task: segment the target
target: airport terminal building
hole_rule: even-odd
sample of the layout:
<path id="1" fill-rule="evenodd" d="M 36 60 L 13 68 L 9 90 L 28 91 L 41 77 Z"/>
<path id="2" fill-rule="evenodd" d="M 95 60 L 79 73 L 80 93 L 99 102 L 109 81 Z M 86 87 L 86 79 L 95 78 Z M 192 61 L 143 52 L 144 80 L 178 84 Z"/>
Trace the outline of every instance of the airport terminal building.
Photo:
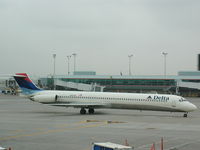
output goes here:
<path id="1" fill-rule="evenodd" d="M 159 75 L 151 76 L 142 76 L 108 75 L 98 75 L 94 72 L 82 72 L 77 72 L 72 75 L 60 76 L 62 75 L 57 75 L 53 77 L 40 78 L 37 83 L 42 87 L 47 89 L 51 89 L 55 88 L 61 90 L 73 90 L 88 91 L 121 92 L 132 92 L 143 93 L 141 92 L 147 93 L 151 92 L 152 93 L 164 93 L 179 94 L 183 96 L 200 96 L 200 71 L 183 71 L 179 72 L 177 76 L 157 76 Z"/>

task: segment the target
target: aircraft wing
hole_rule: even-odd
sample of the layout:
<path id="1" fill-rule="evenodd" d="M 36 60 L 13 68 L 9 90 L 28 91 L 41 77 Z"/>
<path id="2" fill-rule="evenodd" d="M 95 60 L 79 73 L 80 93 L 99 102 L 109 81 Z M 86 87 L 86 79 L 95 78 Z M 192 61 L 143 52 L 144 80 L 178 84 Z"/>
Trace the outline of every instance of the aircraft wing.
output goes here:
<path id="1" fill-rule="evenodd" d="M 109 104 L 101 103 L 57 103 L 55 104 L 49 104 L 47 105 L 62 107 L 69 107 L 82 108 L 82 107 L 85 108 L 92 108 L 90 107 L 95 108 L 109 107 Z"/>

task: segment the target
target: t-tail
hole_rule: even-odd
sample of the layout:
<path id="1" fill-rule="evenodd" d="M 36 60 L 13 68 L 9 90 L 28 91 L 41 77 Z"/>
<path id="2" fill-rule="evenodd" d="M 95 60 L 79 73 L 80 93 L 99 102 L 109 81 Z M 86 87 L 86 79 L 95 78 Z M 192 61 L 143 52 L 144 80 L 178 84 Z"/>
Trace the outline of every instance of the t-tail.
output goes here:
<path id="1" fill-rule="evenodd" d="M 21 89 L 23 94 L 28 95 L 35 94 L 33 93 L 37 92 L 42 90 L 38 88 L 31 80 L 26 73 L 16 73 L 16 75 L 14 77 L 16 81 Z"/>

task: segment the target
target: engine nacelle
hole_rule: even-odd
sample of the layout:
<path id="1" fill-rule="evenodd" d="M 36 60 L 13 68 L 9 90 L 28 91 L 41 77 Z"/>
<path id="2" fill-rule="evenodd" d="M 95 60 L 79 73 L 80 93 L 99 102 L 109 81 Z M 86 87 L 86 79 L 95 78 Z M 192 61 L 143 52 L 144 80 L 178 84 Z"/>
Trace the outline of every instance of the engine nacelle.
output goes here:
<path id="1" fill-rule="evenodd" d="M 30 98 L 31 100 L 42 103 L 47 103 L 56 102 L 57 101 L 57 97 L 59 97 L 55 94 L 47 94 L 45 95 L 36 95 Z"/>

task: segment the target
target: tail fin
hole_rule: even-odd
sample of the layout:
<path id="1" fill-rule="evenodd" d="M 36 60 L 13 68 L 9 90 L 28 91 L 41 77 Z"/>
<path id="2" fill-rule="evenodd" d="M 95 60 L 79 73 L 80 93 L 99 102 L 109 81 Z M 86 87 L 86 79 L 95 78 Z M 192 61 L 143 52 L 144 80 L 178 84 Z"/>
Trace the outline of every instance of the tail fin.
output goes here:
<path id="1" fill-rule="evenodd" d="M 32 94 L 38 91 L 40 91 L 42 90 L 38 88 L 31 80 L 26 73 L 16 73 L 16 75 L 14 77 L 16 81 L 21 89 L 23 94 L 27 95 Z"/>

